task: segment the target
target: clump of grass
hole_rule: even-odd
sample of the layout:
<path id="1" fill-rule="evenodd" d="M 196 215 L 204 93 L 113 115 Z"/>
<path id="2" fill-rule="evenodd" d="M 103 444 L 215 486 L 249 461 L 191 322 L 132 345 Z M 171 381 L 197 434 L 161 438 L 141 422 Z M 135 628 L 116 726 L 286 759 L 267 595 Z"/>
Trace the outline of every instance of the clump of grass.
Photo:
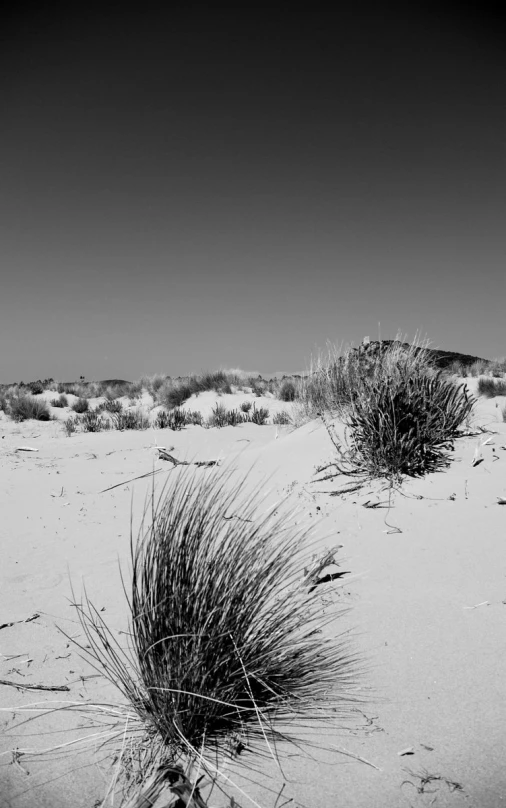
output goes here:
<path id="1" fill-rule="evenodd" d="M 478 377 L 482 375 L 487 372 L 488 368 L 487 362 L 479 360 L 468 366 L 468 374 L 473 377 Z"/>
<path id="2" fill-rule="evenodd" d="M 160 795 L 155 783 L 162 766 L 189 770 L 198 761 L 199 770 L 216 780 L 216 766 L 242 752 L 251 768 L 262 769 L 264 754 L 280 755 L 292 743 L 298 747 L 306 741 L 305 728 L 328 725 L 335 731 L 355 706 L 359 666 L 349 642 L 330 630 L 331 621 L 343 613 L 328 588 L 326 613 L 322 610 L 321 591 L 325 585 L 308 587 L 302 573 L 308 535 L 285 513 L 276 516 L 279 503 L 262 514 L 260 490 L 248 493 L 244 479 L 233 483 L 231 470 L 213 473 L 178 468 L 156 505 L 153 498 L 151 524 L 132 545 L 132 591 L 128 603 L 131 613 L 128 648 L 120 647 L 99 611 L 88 602 L 79 611 L 87 642 L 81 646 L 98 670 L 120 689 L 129 709 L 123 732 L 116 733 L 123 750 L 117 752 L 125 780 L 143 782 L 155 791 L 151 804 Z M 238 512 L 241 520 L 230 518 Z"/>
<path id="3" fill-rule="evenodd" d="M 59 394 L 61 395 L 57 398 L 52 400 L 51 402 L 51 406 L 58 408 L 64 408 L 68 406 L 68 399 L 66 395 L 64 394 Z"/>
<path id="4" fill-rule="evenodd" d="M 163 391 L 161 404 L 162 403 L 169 409 L 179 407 L 187 401 L 196 391 L 195 385 L 189 381 L 187 382 L 180 382 L 176 384 L 172 384 Z M 162 387 L 160 393 L 163 389 Z"/>
<path id="5" fill-rule="evenodd" d="M 338 473 L 368 477 L 385 477 L 397 481 L 402 475 L 419 476 L 445 467 L 449 463 L 447 451 L 452 448 L 459 426 L 469 418 L 475 402 L 464 385 L 459 385 L 443 371 L 435 370 L 427 352 L 414 343 L 410 346 L 397 339 L 383 351 L 381 346 L 371 354 L 365 349 L 349 350 L 328 364 L 318 366 L 304 386 L 308 410 L 318 410 L 324 417 L 338 413 L 348 427 L 349 445 L 346 449 L 333 439 L 334 445 L 338 452 L 338 459 L 332 464 Z"/>
<path id="6" fill-rule="evenodd" d="M 279 389 L 278 396 L 282 401 L 286 402 L 290 402 L 295 400 L 296 396 L 296 387 L 293 381 L 289 380 L 284 380 L 281 385 Z"/>
<path id="7" fill-rule="evenodd" d="M 247 400 L 241 403 L 240 408 L 242 412 L 247 413 L 251 410 L 252 406 L 252 402 Z"/>
<path id="8" fill-rule="evenodd" d="M 250 421 L 258 425 L 265 425 L 269 416 L 269 411 L 267 408 L 261 407 L 257 410 L 254 406 L 249 417 Z"/>
<path id="9" fill-rule="evenodd" d="M 468 367 L 458 360 L 455 360 L 448 366 L 447 371 L 452 374 L 456 375 L 460 377 L 467 377 L 468 373 Z"/>
<path id="10" fill-rule="evenodd" d="M 66 419 L 63 423 L 63 427 L 65 434 L 69 437 L 76 433 L 78 431 L 78 427 L 80 423 L 80 420 L 78 416 L 73 416 L 75 417 L 70 417 Z"/>
<path id="11" fill-rule="evenodd" d="M 247 415 L 237 410 L 227 410 L 222 404 L 217 404 L 207 420 L 207 426 L 211 428 L 214 427 L 222 428 L 228 426 L 236 426 L 249 420 Z"/>
<path id="12" fill-rule="evenodd" d="M 231 382 L 235 381 L 235 377 L 231 376 L 224 371 L 211 372 L 207 371 L 198 376 L 189 376 L 175 381 L 171 380 L 161 385 L 157 392 L 157 401 L 169 409 L 182 406 L 192 395 L 209 390 L 214 390 L 220 394 L 232 392 Z"/>
<path id="13" fill-rule="evenodd" d="M 492 378 L 490 377 L 481 377 L 478 379 L 477 390 L 478 394 L 489 398 L 497 396 L 506 396 L 506 380 Z"/>
<path id="14" fill-rule="evenodd" d="M 30 391 L 32 395 L 38 395 L 43 393 L 44 391 L 44 386 L 42 382 L 43 381 L 37 380 L 39 381 L 30 382 L 27 386 Z"/>
<path id="15" fill-rule="evenodd" d="M 38 399 L 30 395 L 25 395 L 21 394 L 11 398 L 8 402 L 8 413 L 14 421 L 20 422 L 31 419 L 42 421 L 47 421 L 51 420 L 51 415 L 47 404 L 44 400 Z"/>
<path id="16" fill-rule="evenodd" d="M 384 350 L 381 346 L 371 353 L 366 346 L 342 348 L 328 343 L 326 355 L 320 353 L 312 363 L 308 376 L 302 381 L 298 393 L 298 400 L 308 416 L 313 417 L 322 412 L 342 415 L 350 405 L 356 394 L 371 382 L 380 385 L 398 377 L 399 373 L 406 375 L 430 374 L 435 372 L 424 346 L 419 346 L 414 342 L 406 347 L 406 343 L 399 337 Z"/>
<path id="17" fill-rule="evenodd" d="M 281 410 L 273 415 L 272 423 L 278 425 L 287 425 L 292 423 L 290 415 L 286 410 Z"/>
<path id="18" fill-rule="evenodd" d="M 148 429 L 150 425 L 148 417 L 140 410 L 131 410 L 118 413 L 113 415 L 115 428 L 121 431 L 126 430 L 143 430 Z"/>
<path id="19" fill-rule="evenodd" d="M 228 374 L 222 370 L 211 372 L 205 371 L 195 380 L 199 392 L 207 390 L 214 390 L 221 393 L 226 393 L 230 394 L 232 392 L 231 383 Z"/>
<path id="20" fill-rule="evenodd" d="M 114 414 L 118 414 L 123 412 L 123 405 L 121 401 L 113 399 L 106 399 L 106 401 L 102 402 L 98 405 L 97 409 L 102 412 L 108 412 Z"/>
<path id="21" fill-rule="evenodd" d="M 393 481 L 398 480 L 404 475 L 414 477 L 440 470 L 448 465 L 448 450 L 452 448 L 454 439 L 458 436 L 458 429 L 468 418 L 475 403 L 464 385 L 457 385 L 439 373 L 434 376 L 421 375 L 413 376 L 400 374 L 389 383 L 372 381 L 356 392 L 351 402 L 346 421 L 350 435 L 350 448 L 340 454 L 340 460 L 334 464 L 339 473 L 362 475 L 369 477 L 385 477 Z"/>
<path id="22" fill-rule="evenodd" d="M 266 382 L 260 378 L 255 378 L 251 377 L 249 380 L 249 385 L 252 391 L 257 398 L 263 396 L 267 388 Z"/>
<path id="23" fill-rule="evenodd" d="M 87 398 L 79 397 L 72 405 L 72 410 L 77 413 L 80 414 L 87 412 L 89 408 L 89 402 Z"/>
<path id="24" fill-rule="evenodd" d="M 160 410 L 157 415 L 155 422 L 155 426 L 159 429 L 165 429 L 167 428 L 176 431 L 182 430 L 187 423 L 187 419 L 185 411 L 180 408 L 175 408 L 168 412 L 165 410 Z"/>
<path id="25" fill-rule="evenodd" d="M 110 429 L 111 426 L 109 421 L 101 416 L 99 411 L 96 409 L 94 410 L 89 410 L 81 416 L 80 423 L 82 426 L 84 432 L 98 432 Z"/>
<path id="26" fill-rule="evenodd" d="M 204 421 L 202 413 L 199 411 L 186 410 L 185 413 L 186 425 L 197 425 L 202 426 Z"/>

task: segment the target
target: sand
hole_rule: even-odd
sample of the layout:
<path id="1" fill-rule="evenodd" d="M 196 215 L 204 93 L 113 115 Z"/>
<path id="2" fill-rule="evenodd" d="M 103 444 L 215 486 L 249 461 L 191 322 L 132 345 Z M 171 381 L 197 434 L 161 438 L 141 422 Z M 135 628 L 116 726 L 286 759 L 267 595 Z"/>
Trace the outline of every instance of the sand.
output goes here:
<path id="1" fill-rule="evenodd" d="M 285 795 L 301 806 L 334 805 L 346 808 L 408 808 L 412 806 L 465 806 L 479 808 L 506 806 L 506 655 L 506 507 L 497 500 L 506 496 L 506 426 L 500 415 L 505 399 L 480 399 L 472 421 L 491 432 L 458 440 L 448 470 L 407 482 L 390 499 L 390 507 L 365 507 L 366 503 L 388 504 L 389 495 L 377 482 L 352 495 L 332 496 L 343 480 L 316 483 L 315 467 L 331 461 L 333 449 L 325 428 L 316 420 L 297 428 L 248 425 L 206 430 L 195 425 L 180 432 L 156 431 L 65 435 L 59 422 L 15 424 L 0 414 L 0 624 L 14 623 L 0 629 L 0 678 L 23 683 L 68 686 L 69 692 L 22 691 L 0 684 L 0 721 L 4 731 L 0 745 L 0 805 L 12 808 L 92 808 L 103 798 L 110 774 L 106 766 L 86 754 L 61 759 L 12 756 L 11 749 L 47 748 L 71 742 L 73 717 L 60 714 L 16 727 L 29 716 L 9 708 L 64 699 L 77 702 L 114 698 L 111 686 L 98 678 L 62 631 L 78 639 L 82 635 L 72 602 L 86 591 L 114 630 L 125 630 L 128 617 L 118 566 L 128 575 L 131 508 L 134 533 L 138 528 L 152 479 L 129 480 L 158 468 L 156 484 L 161 487 L 172 471 L 153 447 L 164 444 L 177 458 L 234 462 L 239 474 L 251 468 L 250 485 L 268 479 L 269 499 L 286 498 L 313 526 L 322 546 L 342 543 L 343 568 L 350 571 L 341 590 L 342 603 L 352 608 L 342 624 L 368 664 L 362 676 L 365 702 L 349 730 L 337 733 L 330 743 L 374 765 L 334 751 L 294 758 L 283 763 L 283 774 L 267 761 L 261 781 L 246 787 L 259 805 L 272 808 L 276 799 L 261 786 L 277 789 L 286 780 Z M 241 394 L 219 398 L 229 408 L 247 397 L 271 409 L 288 409 L 290 404 Z M 204 393 L 184 406 L 207 413 L 218 399 L 214 393 Z M 225 805 L 224 799 L 215 794 L 209 805 Z M 472 466 L 477 446 L 484 461 Z M 19 451 L 19 447 L 35 447 L 37 452 Z M 69 413 L 52 410 L 59 419 Z"/>

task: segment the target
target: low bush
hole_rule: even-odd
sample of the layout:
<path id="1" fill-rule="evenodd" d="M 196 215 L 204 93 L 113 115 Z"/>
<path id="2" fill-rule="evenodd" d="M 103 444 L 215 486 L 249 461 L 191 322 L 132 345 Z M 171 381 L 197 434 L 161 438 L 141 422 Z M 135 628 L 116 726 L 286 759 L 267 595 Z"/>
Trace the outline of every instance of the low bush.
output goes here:
<path id="1" fill-rule="evenodd" d="M 89 403 L 87 398 L 80 397 L 74 403 L 71 408 L 75 413 L 82 414 L 88 411 L 89 407 Z"/>
<path id="2" fill-rule="evenodd" d="M 8 404 L 8 413 L 15 421 L 19 422 L 31 419 L 42 421 L 47 421 L 51 420 L 51 415 L 47 403 L 43 400 L 35 398 L 30 395 L 20 395 L 11 398 Z"/>
<path id="3" fill-rule="evenodd" d="M 189 399 L 196 390 L 194 385 L 190 382 L 179 382 L 175 384 L 171 384 L 165 388 L 160 388 L 161 398 L 161 402 L 169 409 L 179 407 Z"/>
<path id="4" fill-rule="evenodd" d="M 291 418 L 289 414 L 286 410 L 282 410 L 273 415 L 272 423 L 278 425 L 286 425 L 291 423 Z"/>
<path id="5" fill-rule="evenodd" d="M 111 427 L 110 421 L 104 418 L 100 415 L 99 411 L 95 409 L 96 410 L 89 410 L 81 416 L 80 423 L 84 432 L 98 432 L 110 429 Z"/>
<path id="6" fill-rule="evenodd" d="M 490 398 L 497 396 L 506 396 L 506 380 L 500 380 L 489 377 L 481 377 L 478 379 L 477 390 L 478 394 Z"/>
<path id="7" fill-rule="evenodd" d="M 115 428 L 121 431 L 126 430 L 143 430 L 148 429 L 150 425 L 149 418 L 140 410 L 129 410 L 129 411 L 118 413 L 113 415 L 113 423 Z"/>
<path id="8" fill-rule="evenodd" d="M 229 376 L 224 370 L 212 372 L 206 371 L 194 380 L 196 384 L 199 392 L 210 390 L 214 390 L 218 392 L 230 394 L 232 391 Z"/>
<path id="9" fill-rule="evenodd" d="M 242 412 L 247 413 L 251 410 L 252 406 L 252 402 L 247 400 L 241 403 L 240 408 Z"/>
<path id="10" fill-rule="evenodd" d="M 157 415 L 155 422 L 155 426 L 160 429 L 165 429 L 167 428 L 176 431 L 183 429 L 187 422 L 185 411 L 179 408 L 175 408 L 168 412 L 165 410 L 160 410 Z"/>
<path id="11" fill-rule="evenodd" d="M 123 405 L 121 401 L 112 399 L 112 400 L 107 399 L 106 401 L 102 402 L 97 406 L 97 410 L 101 412 L 105 411 L 114 414 L 118 414 L 123 412 Z"/>
<path id="12" fill-rule="evenodd" d="M 64 408 L 68 406 L 68 400 L 66 395 L 62 393 L 57 399 L 53 399 L 50 403 L 51 403 L 51 406 L 59 408 Z"/>
<path id="13" fill-rule="evenodd" d="M 27 385 L 27 386 L 30 391 L 32 395 L 38 395 L 43 393 L 44 392 L 44 388 L 43 384 L 39 379 L 38 381 L 32 382 Z"/>
<path id="14" fill-rule="evenodd" d="M 70 417 L 64 421 L 63 426 L 66 435 L 69 437 L 76 433 L 80 422 L 79 418 L 76 416 Z"/>
<path id="15" fill-rule="evenodd" d="M 185 412 L 186 424 L 191 425 L 197 425 L 202 426 L 204 421 L 201 411 L 194 411 L 186 410 Z"/>
<path id="16" fill-rule="evenodd" d="M 228 426 L 235 426 L 249 420 L 247 415 L 237 410 L 227 410 L 222 404 L 217 404 L 208 419 L 206 425 L 211 428 L 214 427 L 222 428 Z"/>
<path id="17" fill-rule="evenodd" d="M 281 401 L 288 402 L 294 401 L 296 396 L 296 388 L 294 382 L 290 380 L 286 380 L 282 382 L 282 383 L 278 393 L 278 396 Z"/>
<path id="18" fill-rule="evenodd" d="M 440 372 L 433 376 L 422 375 L 401 375 L 397 378 L 391 378 L 390 383 L 371 381 L 353 394 L 346 422 L 351 434 L 351 445 L 347 460 L 351 463 L 345 473 L 364 474 L 369 477 L 384 477 L 398 480 L 402 475 L 417 476 L 439 470 L 448 464 L 447 450 L 452 448 L 459 427 L 468 418 L 475 403 L 464 385 L 457 385 Z"/>
<path id="19" fill-rule="evenodd" d="M 473 377 L 478 377 L 482 375 L 488 371 L 487 363 L 481 360 L 479 360 L 468 366 L 468 374 Z"/>
<path id="20" fill-rule="evenodd" d="M 257 410 L 254 406 L 248 419 L 253 423 L 260 425 L 265 425 L 269 416 L 269 410 L 265 408 L 261 407 Z"/>

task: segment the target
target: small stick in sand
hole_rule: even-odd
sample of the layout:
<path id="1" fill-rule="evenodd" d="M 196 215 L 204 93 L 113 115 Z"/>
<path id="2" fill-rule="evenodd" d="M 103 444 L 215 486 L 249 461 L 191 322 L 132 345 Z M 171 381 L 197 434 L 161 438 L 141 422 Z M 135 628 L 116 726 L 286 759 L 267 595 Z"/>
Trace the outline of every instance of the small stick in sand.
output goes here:
<path id="1" fill-rule="evenodd" d="M 477 608 L 485 605 L 489 605 L 489 601 L 486 601 L 479 603 L 472 606 L 464 606 L 463 608 L 468 610 Z"/>
<path id="2" fill-rule="evenodd" d="M 33 690 L 56 691 L 62 691 L 69 692 L 70 688 L 66 685 L 58 686 L 54 686 L 31 684 L 23 684 L 18 682 L 14 682 L 9 680 L 0 679 L 0 685 L 12 686 L 22 690 Z"/>
<path id="3" fill-rule="evenodd" d="M 16 624 L 23 623 L 27 623 L 32 621 L 40 617 L 39 613 L 34 613 L 33 615 L 23 620 L 19 620 L 5 623 L 4 624 L 0 624 L 0 630 L 1 630 L 5 628 L 14 626 Z"/>

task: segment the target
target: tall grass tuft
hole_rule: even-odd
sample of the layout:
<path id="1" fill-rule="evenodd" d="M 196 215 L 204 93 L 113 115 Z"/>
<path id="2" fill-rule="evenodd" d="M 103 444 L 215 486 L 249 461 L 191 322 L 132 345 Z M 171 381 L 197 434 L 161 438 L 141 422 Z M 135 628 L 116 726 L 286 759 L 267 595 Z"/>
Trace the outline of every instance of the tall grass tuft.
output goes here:
<path id="1" fill-rule="evenodd" d="M 126 430 L 146 430 L 150 427 L 149 417 L 145 415 L 141 409 L 136 410 L 122 411 L 121 412 L 112 414 L 114 428 L 121 431 Z"/>
<path id="2" fill-rule="evenodd" d="M 253 423 L 260 425 L 265 425 L 269 416 L 269 411 L 267 408 L 261 407 L 257 409 L 254 406 L 249 415 L 249 420 Z"/>
<path id="3" fill-rule="evenodd" d="M 186 412 L 180 408 L 174 408 L 168 412 L 164 410 L 160 410 L 157 415 L 155 423 L 156 428 L 160 429 L 164 429 L 168 428 L 174 431 L 181 431 L 187 423 Z"/>
<path id="4" fill-rule="evenodd" d="M 272 421 L 273 424 L 278 425 L 287 425 L 292 423 L 292 419 L 289 413 L 285 410 L 281 410 L 274 414 Z"/>
<path id="5" fill-rule="evenodd" d="M 290 402 L 295 400 L 296 396 L 296 387 L 293 381 L 289 380 L 284 380 L 281 385 L 279 390 L 278 395 L 281 400 L 285 402 Z"/>
<path id="6" fill-rule="evenodd" d="M 308 409 L 332 416 L 337 413 L 346 423 L 349 438 L 347 449 L 334 440 L 339 457 L 334 465 L 337 472 L 368 477 L 383 477 L 398 481 L 403 475 L 420 476 L 448 465 L 448 450 L 452 448 L 459 427 L 470 415 L 475 403 L 464 385 L 459 385 L 446 372 L 435 370 L 424 348 L 396 341 L 384 350 L 375 348 L 374 353 L 363 349 L 349 350 L 326 365 L 319 365 L 304 386 Z"/>
<path id="7" fill-rule="evenodd" d="M 207 419 L 206 425 L 210 428 L 214 427 L 221 428 L 228 426 L 236 426 L 249 420 L 248 415 L 238 410 L 227 410 L 222 404 L 216 404 L 216 405 Z"/>
<path id="8" fill-rule="evenodd" d="M 51 406 L 58 408 L 64 408 L 68 406 L 68 400 L 66 395 L 64 394 L 60 394 L 58 398 L 52 400 L 51 402 Z"/>
<path id="9" fill-rule="evenodd" d="M 20 422 L 31 419 L 42 421 L 47 421 L 51 420 L 51 415 L 49 409 L 45 400 L 38 399 L 30 395 L 26 395 L 20 394 L 9 399 L 8 404 L 8 413 L 14 421 Z"/>
<path id="10" fill-rule="evenodd" d="M 371 383 L 362 391 L 356 393 L 351 402 L 348 424 L 351 430 L 351 446 L 354 465 L 375 477 L 399 478 L 403 475 L 419 477 L 449 465 L 447 452 L 458 433 L 458 429 L 470 414 L 474 404 L 464 385 L 458 386 L 442 376 L 441 372 L 433 376 L 400 376 L 389 383 Z"/>
<path id="11" fill-rule="evenodd" d="M 95 665 L 121 692 L 130 710 L 130 722 L 119 742 L 136 730 L 138 738 L 123 744 L 129 753 L 123 757 L 125 778 L 148 783 L 160 766 L 181 766 L 188 772 L 196 761 L 200 770 L 216 779 L 216 766 L 242 752 L 249 767 L 261 771 L 264 755 L 277 756 L 306 741 L 311 727 L 325 728 L 340 729 L 357 701 L 357 679 L 361 667 L 349 643 L 330 626 L 343 612 L 330 584 L 309 587 L 304 576 L 309 534 L 284 513 L 278 514 L 279 503 L 270 509 L 262 508 L 261 489 L 248 493 L 245 478 L 233 482 L 231 469 L 210 472 L 187 467 L 176 471 L 156 504 L 153 493 L 150 526 L 131 544 L 133 576 L 129 605 L 131 612 L 128 648 L 120 648 L 101 615 L 89 602 L 79 610 L 87 642 L 81 646 Z M 133 758 L 139 759 L 136 773 L 131 770 Z M 322 589 L 327 605 L 323 611 Z"/>
<path id="12" fill-rule="evenodd" d="M 108 430 L 112 427 L 110 421 L 100 415 L 100 411 L 96 409 L 94 410 L 90 410 L 81 415 L 80 422 L 84 432 L 98 432 Z"/>
<path id="13" fill-rule="evenodd" d="M 506 380 L 487 377 L 479 377 L 477 385 L 477 390 L 478 394 L 490 398 L 497 396 L 506 396 Z"/>
<path id="14" fill-rule="evenodd" d="M 75 413 L 81 414 L 87 412 L 89 408 L 89 402 L 87 398 L 79 397 L 74 403 L 71 408 Z"/>

